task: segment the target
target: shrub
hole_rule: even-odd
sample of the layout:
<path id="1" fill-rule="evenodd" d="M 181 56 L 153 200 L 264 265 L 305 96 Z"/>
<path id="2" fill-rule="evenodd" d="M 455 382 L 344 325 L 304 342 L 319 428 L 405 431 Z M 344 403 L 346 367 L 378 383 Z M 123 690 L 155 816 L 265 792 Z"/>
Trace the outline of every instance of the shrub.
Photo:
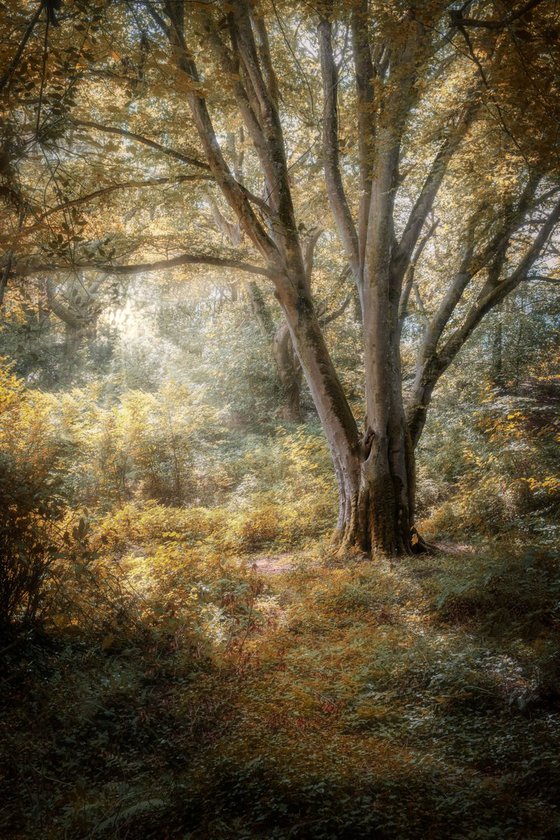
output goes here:
<path id="1" fill-rule="evenodd" d="M 0 457 L 0 495 L 3 501 L 0 507 L 0 627 L 6 627 L 16 621 L 27 625 L 37 621 L 43 611 L 46 580 L 50 569 L 57 556 L 56 524 L 62 514 L 61 500 L 54 491 L 46 492 L 34 482 L 32 474 L 16 467 L 12 459 L 3 453 Z"/>

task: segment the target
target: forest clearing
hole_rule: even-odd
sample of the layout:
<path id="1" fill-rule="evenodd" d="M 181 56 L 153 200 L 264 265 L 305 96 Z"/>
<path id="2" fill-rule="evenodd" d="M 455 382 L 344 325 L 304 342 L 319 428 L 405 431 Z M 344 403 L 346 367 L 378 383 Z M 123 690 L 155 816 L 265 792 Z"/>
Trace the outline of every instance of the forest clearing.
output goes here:
<path id="1" fill-rule="evenodd" d="M 318 0 L 24 0 L 0 3 L 0 839 L 6 840 L 555 840 L 560 836 L 560 134 L 560 7 L 555 0 Z"/>

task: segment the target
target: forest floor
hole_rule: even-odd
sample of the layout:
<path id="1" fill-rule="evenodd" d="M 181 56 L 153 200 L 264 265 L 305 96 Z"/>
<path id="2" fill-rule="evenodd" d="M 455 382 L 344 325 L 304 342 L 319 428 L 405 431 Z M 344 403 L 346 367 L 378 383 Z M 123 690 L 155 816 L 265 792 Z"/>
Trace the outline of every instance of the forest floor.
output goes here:
<path id="1" fill-rule="evenodd" d="M 560 710 L 558 639 L 560 630 L 558 560 L 539 550 L 508 554 L 448 546 L 438 556 L 394 561 L 336 563 L 320 545 L 300 552 L 261 552 L 212 567 L 205 580 L 197 566 L 197 591 L 181 592 L 190 609 L 180 612 L 168 592 L 151 611 L 152 622 L 109 635 L 64 634 L 30 638 L 4 653 L 0 718 L 3 735 L 0 819 L 5 840 L 58 840 L 64 838 L 117 838 L 167 840 L 381 838 L 389 840 L 552 840 L 560 835 Z"/>

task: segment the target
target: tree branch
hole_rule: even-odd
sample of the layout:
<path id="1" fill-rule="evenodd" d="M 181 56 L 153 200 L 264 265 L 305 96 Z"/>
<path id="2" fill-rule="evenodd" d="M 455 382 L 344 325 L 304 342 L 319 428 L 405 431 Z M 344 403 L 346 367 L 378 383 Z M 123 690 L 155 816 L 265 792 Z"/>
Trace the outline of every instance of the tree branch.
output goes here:
<path id="1" fill-rule="evenodd" d="M 272 270 L 234 259 L 220 258 L 209 255 L 183 254 L 169 259 L 150 262 L 126 265 L 111 265 L 92 263 L 45 264 L 25 263 L 16 264 L 14 272 L 20 276 L 28 276 L 42 272 L 67 272 L 77 270 L 92 270 L 117 275 L 127 275 L 150 272 L 168 270 L 184 265 L 207 265 L 238 270 L 272 279 L 276 278 L 277 274 Z"/>
<path id="2" fill-rule="evenodd" d="M 484 20 L 463 17 L 461 9 L 453 9 L 448 11 L 453 25 L 459 27 L 483 28 L 493 30 L 499 30 L 503 29 L 516 20 L 522 17 L 528 12 L 542 3 L 545 0 L 529 0 L 523 7 L 516 12 L 512 12 L 503 18 L 498 20 Z"/>
<path id="3" fill-rule="evenodd" d="M 540 275 L 532 275 L 525 278 L 526 282 L 543 282 L 558 285 L 560 285 L 560 278 L 553 277 Z"/>
<path id="4" fill-rule="evenodd" d="M 338 141 L 338 108 L 337 103 L 338 71 L 335 63 L 332 42 L 332 23 L 324 17 L 319 24 L 319 32 L 321 67 L 323 91 L 323 150 L 325 178 L 330 206 L 349 263 L 356 281 L 361 284 L 361 269 L 358 236 L 350 210 L 343 185 L 340 168 Z"/>
<path id="5" fill-rule="evenodd" d="M 402 272 L 406 272 L 406 267 L 412 255 L 416 243 L 442 183 L 449 163 L 454 154 L 468 130 L 478 107 L 478 102 L 473 98 L 474 90 L 470 97 L 471 101 L 464 109 L 457 124 L 441 146 L 434 160 L 406 224 L 398 249 L 398 258 L 402 263 Z"/>
<path id="6" fill-rule="evenodd" d="M 194 157 L 164 145 L 158 142 L 131 131 L 113 126 L 109 126 L 88 120 L 74 119 L 73 124 L 78 127 L 92 128 L 103 133 L 116 135 L 140 143 L 165 155 L 173 158 L 181 162 L 204 170 L 209 172 L 210 168 L 208 164 Z"/>
<path id="7" fill-rule="evenodd" d="M 60 212 L 71 207 L 78 206 L 92 200 L 122 189 L 140 189 L 148 187 L 187 182 L 203 179 L 209 179 L 213 180 L 210 175 L 178 175 L 170 178 L 162 178 L 143 180 L 132 180 L 106 186 L 92 192 L 64 202 L 44 212 L 38 217 L 38 221 L 32 225 L 24 228 L 18 233 L 18 236 L 28 235 L 42 228 L 42 223 L 45 219 L 58 212 Z M 0 237 L 0 241 L 10 238 L 5 235 Z"/>
<path id="8" fill-rule="evenodd" d="M 197 67 L 187 47 L 184 36 L 184 5 L 166 2 L 166 12 L 170 21 L 170 27 L 165 27 L 164 32 L 169 39 L 175 54 L 177 67 L 186 77 L 191 85 L 187 93 L 187 99 L 199 137 L 207 159 L 210 170 L 226 199 L 238 217 L 242 228 L 263 256 L 273 263 L 277 263 L 279 255 L 275 244 L 267 233 L 253 209 L 249 201 L 246 190 L 235 179 L 223 155 L 204 96 L 200 92 L 200 79 Z"/>
<path id="9" fill-rule="evenodd" d="M 412 259 L 409 263 L 404 279 L 399 306 L 398 318 L 401 329 L 405 319 L 410 293 L 414 285 L 415 272 L 417 264 L 425 247 L 439 225 L 439 219 L 433 221 L 425 235 L 421 238 L 417 245 Z"/>
<path id="10" fill-rule="evenodd" d="M 462 325 L 456 329 L 447 341 L 439 354 L 442 364 L 448 366 L 487 312 L 496 306 L 500 302 L 523 281 L 527 279 L 528 273 L 541 254 L 550 236 L 560 220 L 560 200 L 553 208 L 544 224 L 516 268 L 509 277 L 494 285 L 489 290 L 486 285 L 477 301 L 471 306 Z"/>
<path id="11" fill-rule="evenodd" d="M 322 327 L 324 327 L 331 323 L 335 320 L 342 316 L 348 307 L 353 297 L 352 293 L 348 293 L 338 308 L 330 312 L 319 318 L 319 322 Z"/>
<path id="12" fill-rule="evenodd" d="M 360 0 L 359 5 L 353 10 L 351 20 L 352 42 L 354 59 L 358 120 L 358 151 L 360 174 L 360 199 L 358 217 L 359 263 L 364 266 L 369 208 L 371 199 L 372 179 L 371 173 L 373 164 L 374 152 L 375 124 L 374 95 L 374 81 L 376 74 L 368 37 L 368 19 L 369 7 L 368 0 Z"/>
<path id="13" fill-rule="evenodd" d="M 112 126 L 108 126 L 95 122 L 77 119 L 79 120 L 74 120 L 74 125 L 81 127 L 92 128 L 98 131 L 123 137 L 132 140 L 148 147 L 164 155 L 177 160 L 184 164 L 190 165 L 203 170 L 208 173 L 208 178 L 213 178 L 209 164 L 185 153 L 179 151 L 166 146 L 158 142 L 139 134 L 127 130 Z M 268 215 L 270 213 L 270 209 L 267 203 L 247 189 L 242 184 L 238 184 L 239 188 L 250 201 L 256 205 Z"/>
<path id="14" fill-rule="evenodd" d="M 0 79 L 0 93 L 9 81 L 15 70 L 22 56 L 28 41 L 31 36 L 40 16 L 44 6 L 44 2 L 40 2 L 40 3 L 29 23 L 13 58 L 2 77 Z"/>

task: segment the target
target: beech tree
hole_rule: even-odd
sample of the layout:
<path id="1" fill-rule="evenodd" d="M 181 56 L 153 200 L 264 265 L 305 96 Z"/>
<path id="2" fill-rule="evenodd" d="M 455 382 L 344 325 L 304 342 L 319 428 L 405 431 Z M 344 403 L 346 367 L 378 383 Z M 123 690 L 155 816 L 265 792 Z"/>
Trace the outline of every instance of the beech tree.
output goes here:
<path id="1" fill-rule="evenodd" d="M 194 4 L 181 0 L 148 0 L 131 10 L 118 4 L 105 20 L 106 31 L 130 32 L 136 27 L 153 51 L 152 74 L 142 71 L 147 100 L 170 95 L 176 111 L 173 132 L 183 136 L 180 150 L 170 147 L 168 125 L 141 134 L 134 129 L 135 109 L 122 112 L 113 123 L 101 104 L 84 97 L 72 113 L 82 144 L 95 135 L 111 136 L 181 164 L 191 173 L 180 176 L 186 189 L 201 180 L 217 191 L 218 213 L 231 217 L 240 236 L 212 254 L 197 246 L 185 253 L 176 241 L 175 256 L 127 264 L 116 261 L 103 269 L 117 275 L 204 264 L 245 272 L 272 284 L 329 445 L 339 488 L 339 511 L 336 536 L 341 548 L 401 555 L 424 547 L 414 528 L 415 452 L 435 385 L 487 313 L 534 273 L 548 274 L 549 248 L 560 218 L 557 141 L 558 40 L 555 4 L 546 0 L 515 4 L 505 17 L 499 4 L 482 0 L 449 10 L 447 2 L 322 2 L 318 9 L 248 0 Z M 331 358 L 313 288 L 314 260 L 319 238 L 312 229 L 326 215 L 316 207 L 324 194 L 360 301 L 365 372 L 363 420 L 351 407 Z M 403 393 L 401 351 L 411 319 L 411 300 L 422 316 L 412 389 Z M 247 148 L 245 172 L 240 174 L 229 146 L 227 127 L 242 126 Z M 301 91 L 322 102 L 321 123 L 313 122 Z M 315 212 L 304 200 L 298 179 L 314 185 Z M 294 150 L 303 134 L 310 138 L 309 148 L 294 161 Z M 305 67 L 296 55 L 296 33 L 305 55 Z M 36 262 L 22 266 L 21 273 L 44 268 Z M 209 206 L 199 195 L 192 208 Z M 429 300 L 421 290 L 429 282 Z"/>
<path id="2" fill-rule="evenodd" d="M 300 236 L 287 162 L 285 126 L 281 111 L 280 85 L 270 44 L 271 39 L 263 7 L 240 1 L 223 8 L 220 3 L 190 14 L 187 27 L 184 3 L 147 4 L 148 11 L 169 41 L 176 64 L 188 82 L 187 99 L 209 169 L 245 233 L 266 264 L 331 449 L 340 492 L 338 530 L 342 546 L 397 553 L 413 549 L 414 476 L 413 446 L 419 438 L 433 387 L 483 316 L 530 272 L 560 218 L 560 202 L 553 203 L 527 248 L 517 250 L 517 264 L 503 276 L 512 238 L 534 204 L 543 175 L 536 164 L 528 171 L 518 162 L 519 194 L 492 219 L 491 230 L 478 237 L 478 206 L 473 207 L 464 252 L 455 273 L 427 327 L 418 358 L 415 382 L 406 410 L 402 392 L 400 338 L 413 269 L 423 243 L 421 237 L 448 168 L 474 124 L 494 67 L 503 61 L 507 38 L 496 25 L 497 38 L 486 46 L 490 71 L 476 59 L 471 70 L 461 62 L 464 79 L 455 81 L 454 111 L 443 115 L 434 132 L 440 143 L 398 235 L 400 164 L 421 103 L 421 86 L 435 76 L 453 74 L 455 61 L 436 25 L 446 26 L 444 4 L 432 3 L 418 10 L 393 4 L 388 13 L 364 3 L 338 7 L 325 3 L 318 26 L 323 92 L 323 158 L 328 197 L 340 237 L 360 295 L 364 332 L 366 418 L 364 435 L 360 433 L 328 353 L 312 297 L 313 244 Z M 214 73 L 227 82 L 261 166 L 265 199 L 255 202 L 231 172 L 214 125 L 207 91 Z M 334 53 L 332 28 L 335 14 L 348 21 L 351 34 L 360 197 L 356 213 L 346 196 L 340 159 L 338 113 L 339 73 Z M 468 284 L 486 269 L 482 289 L 449 335 L 444 333 Z M 203 33 L 213 60 L 196 57 L 191 40 L 194 32 Z M 474 23 L 453 16 L 450 23 L 463 34 Z"/>

